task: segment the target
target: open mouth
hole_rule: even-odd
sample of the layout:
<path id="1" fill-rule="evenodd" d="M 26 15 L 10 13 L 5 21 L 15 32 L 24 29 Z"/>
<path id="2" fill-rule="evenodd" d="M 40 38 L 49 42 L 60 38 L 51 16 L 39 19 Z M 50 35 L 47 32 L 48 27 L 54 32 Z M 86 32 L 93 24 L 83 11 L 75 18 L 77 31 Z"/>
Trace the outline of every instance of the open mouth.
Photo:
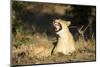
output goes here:
<path id="1" fill-rule="evenodd" d="M 56 32 L 60 31 L 62 28 L 61 24 L 55 21 L 54 20 L 53 25 L 54 27 Z"/>
<path id="2" fill-rule="evenodd" d="M 57 24 L 54 20 L 53 25 L 56 32 L 57 30 Z"/>

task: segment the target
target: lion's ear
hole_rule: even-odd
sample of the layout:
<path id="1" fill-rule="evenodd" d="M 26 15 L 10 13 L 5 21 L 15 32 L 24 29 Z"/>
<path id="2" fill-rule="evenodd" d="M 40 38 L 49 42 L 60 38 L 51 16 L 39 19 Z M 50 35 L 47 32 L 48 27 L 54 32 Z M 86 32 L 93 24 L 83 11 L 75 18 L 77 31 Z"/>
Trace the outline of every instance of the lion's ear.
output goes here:
<path id="1" fill-rule="evenodd" d="M 67 26 L 70 26 L 71 25 L 71 21 L 68 21 L 67 24 Z"/>

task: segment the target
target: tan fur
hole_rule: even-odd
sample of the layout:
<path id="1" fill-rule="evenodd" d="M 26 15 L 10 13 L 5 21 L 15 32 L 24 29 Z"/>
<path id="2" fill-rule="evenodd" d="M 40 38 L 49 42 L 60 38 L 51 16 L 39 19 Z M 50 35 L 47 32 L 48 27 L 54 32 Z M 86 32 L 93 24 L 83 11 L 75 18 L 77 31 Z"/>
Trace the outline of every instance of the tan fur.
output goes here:
<path id="1" fill-rule="evenodd" d="M 55 48 L 53 52 L 55 54 L 60 53 L 64 53 L 62 54 L 67 55 L 75 51 L 75 42 L 71 33 L 71 31 L 70 33 L 68 26 L 72 23 L 70 21 L 66 21 L 59 19 L 57 19 L 53 22 L 59 22 L 61 24 L 62 28 L 63 29 L 59 31 L 55 34 L 59 35 L 57 46 Z"/>

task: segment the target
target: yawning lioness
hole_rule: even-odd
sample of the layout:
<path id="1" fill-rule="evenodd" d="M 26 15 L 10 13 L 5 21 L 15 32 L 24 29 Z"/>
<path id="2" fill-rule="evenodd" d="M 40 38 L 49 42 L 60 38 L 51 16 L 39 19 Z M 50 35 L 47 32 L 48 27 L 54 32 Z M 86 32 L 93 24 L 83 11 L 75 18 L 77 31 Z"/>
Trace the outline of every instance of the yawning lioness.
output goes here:
<path id="1" fill-rule="evenodd" d="M 68 55 L 73 52 L 75 51 L 75 42 L 71 33 L 71 31 L 70 33 L 68 26 L 72 23 L 70 21 L 66 21 L 61 19 L 55 19 L 53 22 L 53 24 L 55 28 L 56 33 L 59 37 L 58 38 L 58 42 L 54 49 L 53 53 L 55 54 L 60 53 L 65 54 L 63 55 Z"/>

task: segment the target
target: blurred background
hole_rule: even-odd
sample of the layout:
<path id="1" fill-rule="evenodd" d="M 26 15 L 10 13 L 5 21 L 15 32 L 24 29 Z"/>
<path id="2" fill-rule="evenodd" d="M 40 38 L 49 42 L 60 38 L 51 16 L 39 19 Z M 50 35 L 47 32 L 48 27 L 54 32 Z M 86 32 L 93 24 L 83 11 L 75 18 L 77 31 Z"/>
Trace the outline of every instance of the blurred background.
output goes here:
<path id="1" fill-rule="evenodd" d="M 95 43 L 96 37 L 96 6 L 82 5 L 63 4 L 46 3 L 32 2 L 14 1 L 12 1 L 11 11 L 11 15 L 12 23 L 11 21 L 12 27 L 12 64 L 29 64 L 53 63 L 68 62 L 85 61 L 92 61 L 96 60 L 96 41 Z M 49 57 L 45 59 L 38 59 L 34 57 L 29 57 L 34 55 L 33 51 L 32 51 L 34 46 L 32 45 L 42 45 L 40 44 L 49 45 L 53 45 L 55 46 L 57 42 L 57 36 L 54 30 L 52 23 L 54 19 L 58 19 L 59 18 L 67 21 L 71 21 L 71 25 L 69 27 L 70 32 L 71 32 L 74 37 L 75 41 L 75 46 L 77 50 L 76 53 L 75 53 L 70 56 L 58 56 L 52 55 Z"/>
<path id="2" fill-rule="evenodd" d="M 53 32 L 54 30 L 51 23 L 52 23 L 53 19 L 60 18 L 66 20 L 70 20 L 72 22 L 70 27 L 70 31 L 72 32 L 74 36 L 77 36 L 78 32 L 79 34 L 79 29 L 84 32 L 84 36 L 88 38 L 90 38 L 93 34 L 95 37 L 96 33 L 96 7 L 94 6 L 89 6 L 83 5 L 85 6 L 77 5 L 61 4 L 55 4 L 43 3 L 39 3 L 25 2 L 21 2 L 13 1 L 12 4 L 12 31 L 14 36 L 15 34 L 16 36 L 17 32 L 22 32 L 26 34 L 26 33 L 29 34 L 27 33 L 34 34 L 35 32 L 44 33 L 45 33 L 49 35 L 53 35 L 54 34 Z"/>

